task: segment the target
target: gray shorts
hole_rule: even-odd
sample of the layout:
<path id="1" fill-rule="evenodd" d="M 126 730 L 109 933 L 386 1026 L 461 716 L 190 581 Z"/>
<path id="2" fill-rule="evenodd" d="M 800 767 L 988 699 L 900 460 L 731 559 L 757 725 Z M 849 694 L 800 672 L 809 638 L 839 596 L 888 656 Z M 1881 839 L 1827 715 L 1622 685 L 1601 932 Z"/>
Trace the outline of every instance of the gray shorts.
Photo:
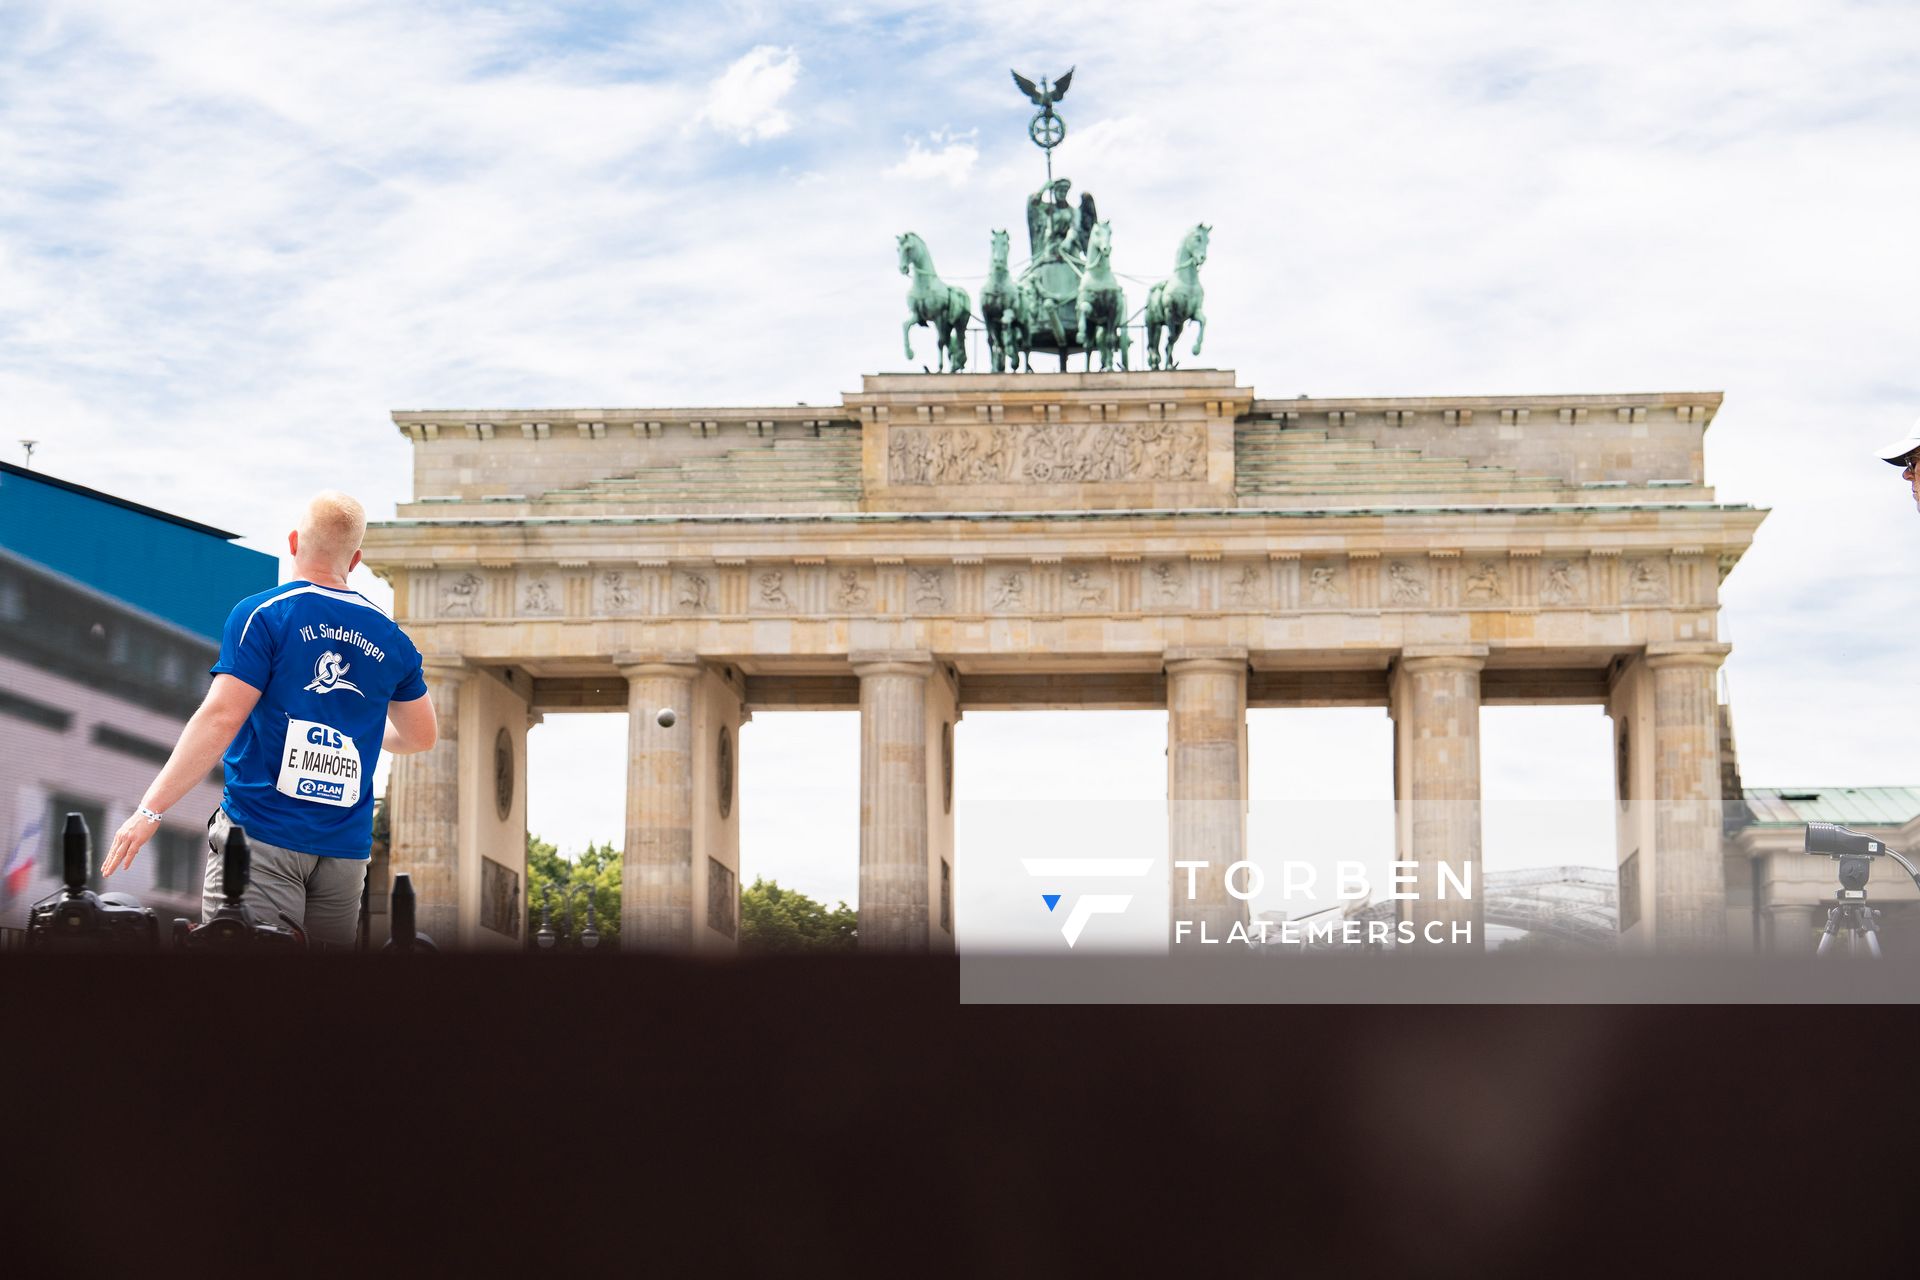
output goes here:
<path id="1" fill-rule="evenodd" d="M 250 878 L 243 900 L 258 921 L 285 929 L 290 923 L 305 932 L 310 943 L 350 949 L 355 943 L 362 890 L 370 863 L 366 860 L 304 854 L 273 845 L 249 834 Z M 212 851 L 221 848 L 232 822 L 222 807 L 208 822 L 210 849 L 204 877 L 202 923 L 208 922 L 225 903 L 222 881 L 222 858 Z"/>

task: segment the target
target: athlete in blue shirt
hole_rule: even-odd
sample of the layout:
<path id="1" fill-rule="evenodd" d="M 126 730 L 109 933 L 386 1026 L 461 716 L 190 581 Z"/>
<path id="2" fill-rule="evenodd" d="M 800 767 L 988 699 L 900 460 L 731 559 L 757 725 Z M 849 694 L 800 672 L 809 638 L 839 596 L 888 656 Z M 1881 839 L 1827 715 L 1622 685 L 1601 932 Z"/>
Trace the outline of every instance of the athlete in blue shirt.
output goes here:
<path id="1" fill-rule="evenodd" d="M 208 824 L 216 847 L 234 822 L 248 832 L 253 858 L 247 904 L 266 923 L 292 922 L 319 944 L 351 946 L 371 844 L 372 776 L 382 750 L 398 754 L 425 751 L 436 742 L 437 728 L 417 648 L 378 606 L 347 587 L 346 576 L 359 562 L 366 517 L 359 503 L 345 494 L 327 491 L 311 499 L 299 528 L 288 535 L 296 579 L 241 601 L 229 616 L 208 694 L 135 812 L 119 830 L 102 869 L 107 876 L 131 864 L 168 809 L 222 759 L 226 781 L 221 807 Z M 223 902 L 219 858 L 208 858 L 202 920 L 210 918 Z"/>

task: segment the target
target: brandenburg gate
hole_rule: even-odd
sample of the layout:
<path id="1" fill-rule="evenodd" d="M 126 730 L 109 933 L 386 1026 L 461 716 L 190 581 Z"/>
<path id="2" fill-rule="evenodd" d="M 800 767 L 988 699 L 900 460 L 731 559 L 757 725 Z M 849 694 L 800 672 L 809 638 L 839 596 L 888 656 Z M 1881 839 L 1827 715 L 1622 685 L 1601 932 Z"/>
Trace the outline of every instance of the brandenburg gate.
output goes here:
<path id="1" fill-rule="evenodd" d="M 863 948 L 946 951 L 954 942 L 953 726 L 968 708 L 1166 708 L 1169 851 L 1208 864 L 1190 904 L 1180 875 L 1173 911 L 1223 935 L 1247 908 L 1226 891 L 1225 868 L 1247 856 L 1247 710 L 1252 707 L 1380 706 L 1392 716 L 1398 853 L 1419 870 L 1405 918 L 1477 921 L 1474 901 L 1434 894 L 1440 866 L 1480 883 L 1479 709 L 1512 704 L 1600 704 L 1613 720 L 1622 943 L 1663 949 L 1713 946 L 1726 936 L 1716 691 L 1718 593 L 1765 512 L 1716 502 L 1703 471 L 1702 438 L 1721 401 L 1717 393 L 1265 400 L 1228 370 L 1161 371 L 876 374 L 832 407 L 400 411 L 392 417 L 414 446 L 414 499 L 367 533 L 367 559 L 394 588 L 396 616 L 423 651 L 443 736 L 432 752 L 395 760 L 390 794 L 393 870 L 412 873 L 424 929 L 469 946 L 516 945 L 524 871 L 526 730 L 545 711 L 628 710 L 623 932 L 624 946 L 725 952 L 738 941 L 739 817 L 753 769 L 738 730 L 755 709 L 858 709 L 861 719 L 858 919 Z"/>

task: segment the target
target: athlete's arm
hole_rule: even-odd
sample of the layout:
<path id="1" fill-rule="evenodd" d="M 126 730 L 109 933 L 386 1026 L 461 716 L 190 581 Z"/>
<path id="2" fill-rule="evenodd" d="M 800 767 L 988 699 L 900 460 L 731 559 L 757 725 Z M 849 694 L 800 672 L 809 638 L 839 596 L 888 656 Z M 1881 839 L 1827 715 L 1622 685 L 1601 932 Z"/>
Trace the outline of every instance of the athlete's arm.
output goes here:
<path id="1" fill-rule="evenodd" d="M 169 760 L 147 790 L 139 805 L 156 813 L 164 813 L 212 771 L 256 705 L 261 691 L 230 674 L 215 675 L 204 701 L 185 726 Z M 157 824 L 136 812 L 119 828 L 102 869 L 105 876 L 132 865 L 138 852 L 157 830 Z"/>
<path id="2" fill-rule="evenodd" d="M 437 742 L 437 721 L 430 695 L 423 695 L 410 701 L 389 703 L 388 712 L 389 725 L 383 739 L 383 751 L 393 754 L 411 754 L 427 751 Z"/>

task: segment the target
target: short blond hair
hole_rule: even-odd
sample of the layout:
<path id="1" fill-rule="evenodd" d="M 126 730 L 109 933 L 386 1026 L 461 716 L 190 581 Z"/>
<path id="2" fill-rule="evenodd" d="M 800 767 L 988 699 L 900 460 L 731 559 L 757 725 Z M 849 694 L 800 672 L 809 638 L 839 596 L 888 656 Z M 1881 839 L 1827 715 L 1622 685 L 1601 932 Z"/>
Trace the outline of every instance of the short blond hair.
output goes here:
<path id="1" fill-rule="evenodd" d="M 366 526 L 366 516 L 363 506 L 351 496 L 341 491 L 327 490 L 316 494 L 307 503 L 298 527 L 301 558 L 311 558 L 344 573 L 354 554 L 360 550 Z"/>

